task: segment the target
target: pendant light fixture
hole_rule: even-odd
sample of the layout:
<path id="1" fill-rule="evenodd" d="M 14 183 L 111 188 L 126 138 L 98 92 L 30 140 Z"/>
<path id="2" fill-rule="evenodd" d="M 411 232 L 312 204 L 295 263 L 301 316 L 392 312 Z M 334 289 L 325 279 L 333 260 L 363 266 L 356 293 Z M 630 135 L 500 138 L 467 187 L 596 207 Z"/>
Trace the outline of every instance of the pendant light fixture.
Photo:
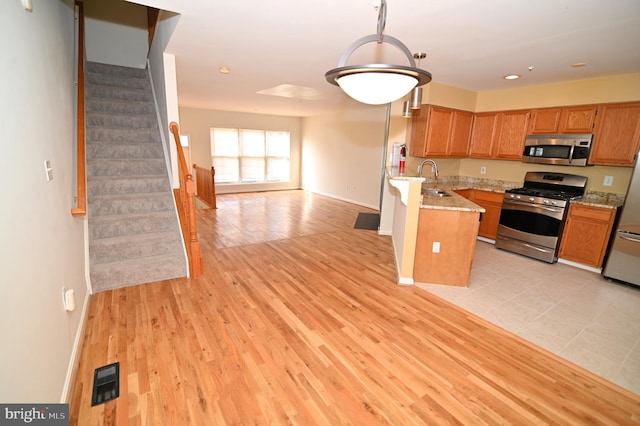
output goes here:
<path id="1" fill-rule="evenodd" d="M 404 101 L 403 106 L 402 117 L 405 118 L 411 118 L 412 116 L 412 112 L 409 101 Z"/>
<path id="2" fill-rule="evenodd" d="M 415 110 L 421 108 L 422 102 L 422 95 L 423 89 L 420 87 L 416 87 L 411 90 L 410 96 L 410 109 Z M 418 66 L 420 65 L 420 61 L 426 57 L 426 53 L 423 52 L 413 53 L 413 58 L 418 60 Z"/>
<path id="3" fill-rule="evenodd" d="M 415 61 L 410 51 L 400 40 L 383 34 L 386 23 L 386 0 L 381 0 L 378 11 L 377 33 L 360 38 L 350 45 L 339 60 L 338 67 L 327 72 L 325 77 L 329 83 L 340 86 L 349 96 L 362 103 L 377 105 L 389 103 L 401 98 L 416 87 L 429 83 L 432 78 L 430 73 L 416 67 Z M 406 66 L 385 64 L 345 65 L 352 53 L 361 46 L 373 42 L 380 44 L 385 43 L 393 45 L 399 49 L 406 55 L 410 66 Z"/>

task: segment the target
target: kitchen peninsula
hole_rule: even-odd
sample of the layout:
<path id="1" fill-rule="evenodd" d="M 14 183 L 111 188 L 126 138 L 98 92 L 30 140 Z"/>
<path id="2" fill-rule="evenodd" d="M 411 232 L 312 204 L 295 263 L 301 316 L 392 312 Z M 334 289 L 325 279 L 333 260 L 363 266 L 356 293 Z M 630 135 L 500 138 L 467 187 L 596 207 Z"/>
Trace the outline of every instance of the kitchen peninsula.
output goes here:
<path id="1" fill-rule="evenodd" d="M 400 284 L 409 285 L 415 282 L 461 286 L 468 286 L 476 239 L 478 232 L 480 214 L 485 212 L 484 208 L 455 193 L 452 186 L 447 184 L 445 179 L 427 179 L 422 177 L 401 175 L 394 169 L 387 169 L 388 183 L 396 189 L 392 235 Z M 444 193 L 433 192 L 434 189 L 441 189 Z"/>

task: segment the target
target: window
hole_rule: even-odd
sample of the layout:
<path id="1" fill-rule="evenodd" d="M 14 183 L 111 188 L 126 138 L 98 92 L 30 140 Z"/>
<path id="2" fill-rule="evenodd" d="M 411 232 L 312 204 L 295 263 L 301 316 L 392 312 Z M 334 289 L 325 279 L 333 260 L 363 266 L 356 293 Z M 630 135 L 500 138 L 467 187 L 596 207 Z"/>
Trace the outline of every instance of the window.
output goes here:
<path id="1" fill-rule="evenodd" d="M 210 132 L 212 161 L 216 175 L 216 183 L 227 183 L 231 184 L 244 183 L 256 183 L 285 182 L 290 180 L 290 131 L 277 131 L 244 129 L 212 128 Z"/>

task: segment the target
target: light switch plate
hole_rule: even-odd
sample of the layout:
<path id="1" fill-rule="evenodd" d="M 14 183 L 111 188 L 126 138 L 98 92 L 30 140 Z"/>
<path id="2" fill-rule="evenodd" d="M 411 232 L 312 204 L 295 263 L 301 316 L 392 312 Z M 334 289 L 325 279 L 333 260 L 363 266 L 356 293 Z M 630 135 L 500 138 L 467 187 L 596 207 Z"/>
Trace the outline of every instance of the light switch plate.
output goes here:
<path id="1" fill-rule="evenodd" d="M 47 181 L 51 181 L 53 178 L 53 171 L 52 169 L 50 160 L 45 160 L 44 163 L 45 168 L 46 176 Z"/>
<path id="2" fill-rule="evenodd" d="M 606 176 L 604 177 L 603 186 L 612 186 L 614 178 L 613 176 Z"/>

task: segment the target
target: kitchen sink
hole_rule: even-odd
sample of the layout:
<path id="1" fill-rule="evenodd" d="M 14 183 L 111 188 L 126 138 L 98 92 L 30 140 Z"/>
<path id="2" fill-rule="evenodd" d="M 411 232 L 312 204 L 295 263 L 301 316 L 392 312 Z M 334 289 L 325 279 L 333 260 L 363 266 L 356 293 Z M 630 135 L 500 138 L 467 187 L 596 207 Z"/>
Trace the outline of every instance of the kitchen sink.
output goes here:
<path id="1" fill-rule="evenodd" d="M 421 191 L 423 195 L 431 196 L 444 197 L 451 196 L 451 194 L 446 191 L 439 189 L 426 188 L 422 188 L 422 191 Z"/>

